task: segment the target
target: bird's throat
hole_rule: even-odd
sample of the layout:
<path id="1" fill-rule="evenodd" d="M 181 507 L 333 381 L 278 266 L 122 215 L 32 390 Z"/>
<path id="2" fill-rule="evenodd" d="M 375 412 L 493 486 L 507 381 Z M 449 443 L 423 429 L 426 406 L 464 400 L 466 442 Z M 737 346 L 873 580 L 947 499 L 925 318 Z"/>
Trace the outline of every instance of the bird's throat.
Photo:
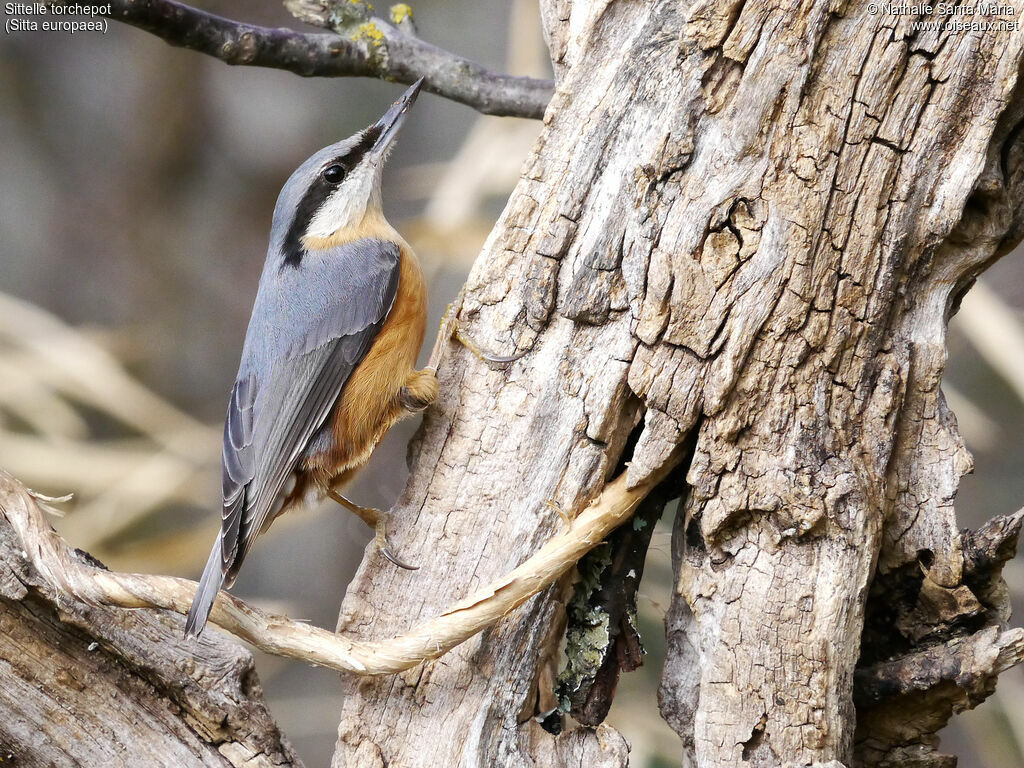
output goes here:
<path id="1" fill-rule="evenodd" d="M 303 246 L 308 250 L 318 250 L 332 248 L 362 239 L 373 238 L 388 241 L 395 241 L 405 245 L 405 242 L 397 232 L 386 220 L 381 209 L 366 210 L 358 222 L 341 227 L 326 237 L 307 236 L 303 238 Z"/>

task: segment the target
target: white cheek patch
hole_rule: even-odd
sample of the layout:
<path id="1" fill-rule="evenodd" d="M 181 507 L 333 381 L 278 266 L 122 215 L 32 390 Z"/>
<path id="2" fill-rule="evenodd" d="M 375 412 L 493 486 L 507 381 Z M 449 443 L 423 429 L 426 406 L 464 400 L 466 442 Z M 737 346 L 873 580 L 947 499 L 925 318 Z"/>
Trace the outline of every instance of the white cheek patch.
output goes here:
<path id="1" fill-rule="evenodd" d="M 366 163 L 360 164 L 324 202 L 311 220 L 305 234 L 305 238 L 328 238 L 340 229 L 358 224 L 363 219 L 374 181 L 373 169 Z"/>

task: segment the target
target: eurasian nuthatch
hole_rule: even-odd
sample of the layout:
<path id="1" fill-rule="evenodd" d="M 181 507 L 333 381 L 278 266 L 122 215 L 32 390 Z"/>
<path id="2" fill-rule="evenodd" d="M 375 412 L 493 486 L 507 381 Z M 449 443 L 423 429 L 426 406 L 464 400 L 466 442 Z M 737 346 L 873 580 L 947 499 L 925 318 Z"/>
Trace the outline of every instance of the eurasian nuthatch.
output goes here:
<path id="1" fill-rule="evenodd" d="M 406 414 L 423 410 L 438 394 L 434 370 L 414 368 L 424 338 L 427 310 L 423 277 L 415 253 L 385 219 L 381 209 L 381 173 L 386 156 L 420 88 L 421 81 L 410 87 L 379 121 L 347 139 L 322 149 L 303 163 L 285 183 L 275 206 L 268 253 L 243 348 L 240 367 L 230 395 L 223 437 L 223 522 L 186 621 L 186 635 L 201 634 L 219 588 L 232 584 L 256 537 L 267 529 L 276 516 L 295 505 L 331 496 L 377 528 L 377 542 L 390 560 L 402 566 L 387 550 L 382 513 L 347 502 L 336 491 L 364 464 L 385 432 Z"/>

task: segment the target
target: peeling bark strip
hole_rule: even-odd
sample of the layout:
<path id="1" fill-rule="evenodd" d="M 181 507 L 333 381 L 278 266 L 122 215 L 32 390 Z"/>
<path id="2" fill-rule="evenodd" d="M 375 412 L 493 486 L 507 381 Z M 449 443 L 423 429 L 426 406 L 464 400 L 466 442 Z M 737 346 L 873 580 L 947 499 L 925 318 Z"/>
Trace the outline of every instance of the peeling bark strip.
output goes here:
<path id="1" fill-rule="evenodd" d="M 194 643 L 182 639 L 182 621 L 164 613 L 92 606 L 55 594 L 52 585 L 31 566 L 18 535 L 0 512 L 0 763 L 6 766 L 96 766 L 111 767 L 174 766 L 184 768 L 301 768 L 301 763 L 267 711 L 250 653 L 218 632 L 210 632 Z M 5 485 L 0 496 L 0 508 L 14 501 Z M 81 552 L 81 559 L 97 563 Z"/>
<path id="2" fill-rule="evenodd" d="M 365 675 L 387 675 L 407 671 L 427 660 L 435 660 L 463 641 L 492 626 L 510 612 L 559 581 L 586 554 L 629 519 L 639 506 L 649 509 L 647 497 L 679 464 L 678 456 L 646 484 L 627 489 L 625 472 L 604 487 L 601 494 L 525 562 L 450 606 L 444 613 L 419 623 L 400 636 L 363 642 L 285 617 L 269 614 L 227 593 L 220 593 L 211 613 L 209 621 L 264 652 L 337 670 Z M 112 572 L 97 563 L 82 559 L 80 551 L 71 549 L 45 519 L 47 499 L 30 490 L 0 469 L 0 510 L 20 544 L 22 557 L 62 598 L 87 604 L 133 608 L 154 608 L 186 615 L 197 590 L 197 583 L 176 577 Z"/>
<path id="3" fill-rule="evenodd" d="M 463 317 L 486 348 L 530 352 L 507 370 L 489 370 L 465 353 L 442 371 L 442 395 L 411 452 L 412 477 L 396 511 L 396 546 L 426 567 L 412 575 L 365 561 L 345 599 L 339 625 L 345 632 L 397 632 L 527 557 L 558 524 L 545 499 L 574 511 L 601 488 L 638 418 L 645 427 L 631 459 L 631 482 L 641 482 L 695 429 L 697 449 L 686 476 L 691 490 L 675 536 L 679 586 L 670 619 L 670 656 L 661 698 L 664 713 L 682 735 L 685 764 L 703 766 L 854 766 L 853 679 L 872 574 L 922 562 L 931 595 L 967 589 L 952 504 L 958 479 L 971 465 L 939 390 L 948 315 L 974 276 L 1021 237 L 1018 73 L 1024 40 L 1022 31 L 912 33 L 910 17 L 871 16 L 866 3 L 711 0 L 649 2 L 547 0 L 541 9 L 559 83 L 532 158 L 469 279 Z M 605 730 L 548 735 L 533 719 L 550 677 L 543 670 L 560 633 L 562 609 L 553 592 L 533 599 L 492 630 L 437 661 L 390 681 L 349 681 L 334 766 L 626 765 Z M 904 747 L 889 743 L 857 764 L 882 765 Z M 960 638 L 992 629 L 959 623 Z M 531 514 L 504 515 L 510 497 Z M 976 614 L 990 628 L 997 610 Z"/>

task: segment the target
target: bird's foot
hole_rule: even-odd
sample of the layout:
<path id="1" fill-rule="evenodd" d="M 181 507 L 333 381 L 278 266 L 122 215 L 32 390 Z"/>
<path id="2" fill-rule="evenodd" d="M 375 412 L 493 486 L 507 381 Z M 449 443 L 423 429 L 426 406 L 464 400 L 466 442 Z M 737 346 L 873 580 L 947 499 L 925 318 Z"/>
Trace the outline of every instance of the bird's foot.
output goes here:
<path id="1" fill-rule="evenodd" d="M 452 338 L 456 339 L 480 360 L 486 363 L 497 364 L 509 364 L 525 356 L 526 352 L 520 352 L 510 356 L 498 355 L 484 350 L 464 331 L 458 318 L 458 314 L 462 306 L 463 297 L 461 292 L 456 300 L 449 304 L 441 323 L 436 341 L 429 360 L 425 370 L 437 372 L 448 343 Z"/>
<path id="2" fill-rule="evenodd" d="M 473 354 L 483 362 L 497 364 L 508 364 L 516 361 L 525 356 L 526 352 L 518 352 L 512 355 L 498 355 L 482 349 L 463 329 L 460 323 L 456 320 L 454 331 L 454 337 Z"/>
<path id="3" fill-rule="evenodd" d="M 572 520 L 569 515 L 562 506 L 552 499 L 549 498 L 544 501 L 544 506 L 558 513 L 562 523 L 562 533 L 566 533 L 571 528 Z"/>
<path id="4" fill-rule="evenodd" d="M 437 398 L 439 384 L 435 371 L 427 369 L 413 372 L 398 392 L 398 403 L 406 410 L 412 413 L 421 413 Z"/>
<path id="5" fill-rule="evenodd" d="M 404 562 L 394 554 L 387 539 L 386 526 L 388 513 L 372 507 L 364 507 L 356 504 L 335 491 L 328 491 L 328 496 L 341 505 L 361 518 L 364 522 L 375 530 L 375 544 L 385 558 L 396 566 L 408 570 L 418 570 L 419 566 L 414 566 Z"/>
<path id="6" fill-rule="evenodd" d="M 401 560 L 392 550 L 388 541 L 386 531 L 387 513 L 381 513 L 375 526 L 375 543 L 382 555 L 389 561 L 400 568 L 412 571 L 418 570 L 419 566 L 412 565 Z"/>

